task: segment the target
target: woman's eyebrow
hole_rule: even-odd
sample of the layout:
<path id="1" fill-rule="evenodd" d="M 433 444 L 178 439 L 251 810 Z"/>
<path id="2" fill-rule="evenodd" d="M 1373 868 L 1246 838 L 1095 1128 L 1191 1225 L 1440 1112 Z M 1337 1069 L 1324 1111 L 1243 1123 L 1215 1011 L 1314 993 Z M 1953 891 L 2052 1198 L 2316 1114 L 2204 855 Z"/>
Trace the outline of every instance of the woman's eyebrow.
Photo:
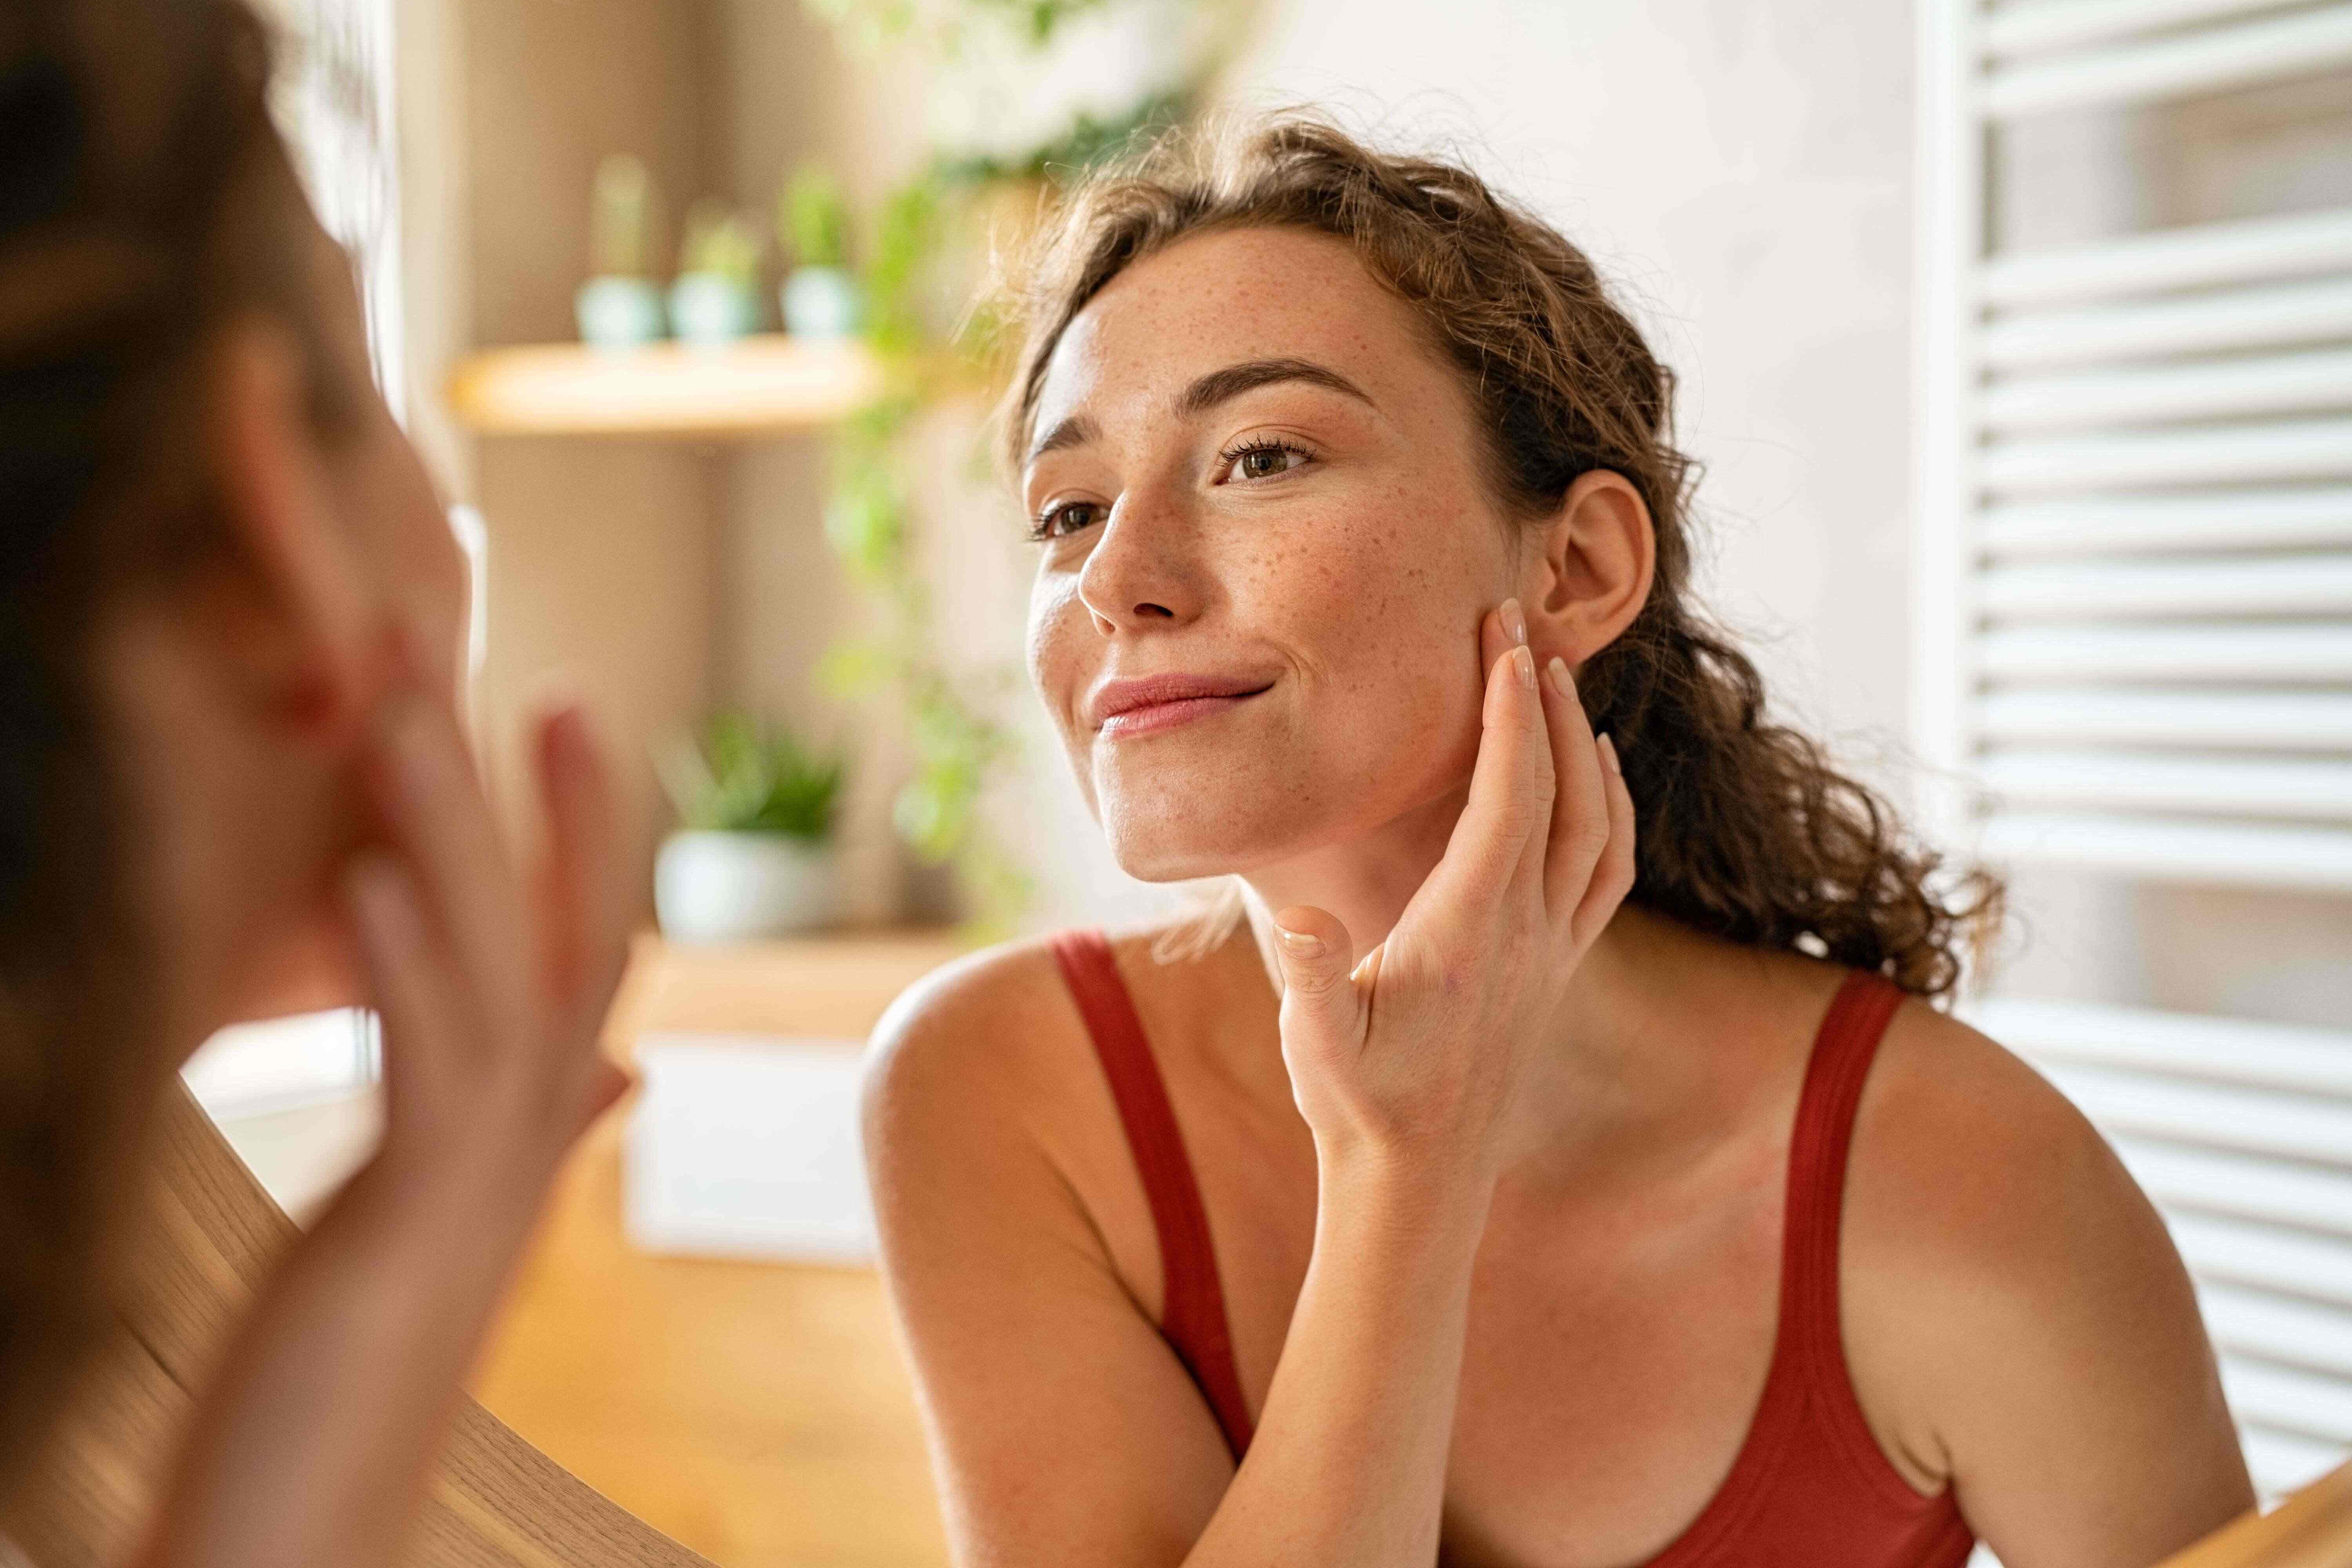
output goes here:
<path id="1" fill-rule="evenodd" d="M 1083 415 L 1076 415 L 1063 419 L 1048 433 L 1034 443 L 1024 460 L 1024 467 L 1051 452 L 1089 444 L 1099 437 L 1098 427 L 1092 419 Z"/>
<path id="2" fill-rule="evenodd" d="M 1307 361 L 1292 358 L 1273 358 L 1242 363 L 1206 374 L 1193 382 L 1178 400 L 1177 410 L 1181 416 L 1192 417 L 1262 385 L 1288 381 L 1301 381 L 1345 395 L 1372 406 L 1372 398 L 1351 381 L 1333 370 Z"/>
<path id="3" fill-rule="evenodd" d="M 1257 387 L 1293 380 L 1324 387 L 1376 407 L 1369 395 L 1339 373 L 1311 362 L 1292 358 L 1274 358 L 1236 363 L 1204 374 L 1190 384 L 1176 403 L 1178 416 L 1191 418 Z M 1051 452 L 1089 444 L 1099 437 L 1099 427 L 1086 415 L 1075 415 L 1060 421 L 1031 447 L 1024 466 Z"/>

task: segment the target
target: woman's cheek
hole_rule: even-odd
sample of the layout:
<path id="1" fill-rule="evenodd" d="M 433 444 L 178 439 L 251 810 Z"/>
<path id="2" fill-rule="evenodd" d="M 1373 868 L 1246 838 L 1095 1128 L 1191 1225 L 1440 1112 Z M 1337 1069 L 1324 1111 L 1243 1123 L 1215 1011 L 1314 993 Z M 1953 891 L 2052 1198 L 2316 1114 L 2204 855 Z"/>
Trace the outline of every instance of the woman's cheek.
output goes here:
<path id="1" fill-rule="evenodd" d="M 1101 639 L 1094 634 L 1076 590 L 1076 576 L 1063 574 L 1058 579 L 1041 579 L 1033 590 L 1025 656 L 1031 680 L 1075 757 L 1083 752 L 1083 727 L 1078 710 L 1094 672 L 1091 662 L 1099 658 Z"/>

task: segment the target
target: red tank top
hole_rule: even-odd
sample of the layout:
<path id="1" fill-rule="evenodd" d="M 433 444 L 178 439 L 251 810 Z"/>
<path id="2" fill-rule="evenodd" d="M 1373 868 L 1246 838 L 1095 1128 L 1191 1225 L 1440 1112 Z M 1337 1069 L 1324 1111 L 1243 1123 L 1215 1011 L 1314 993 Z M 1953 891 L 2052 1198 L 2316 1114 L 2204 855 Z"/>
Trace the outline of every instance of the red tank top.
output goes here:
<path id="1" fill-rule="evenodd" d="M 1949 1492 L 1923 1498 L 1886 1461 L 1858 1405 L 1843 1354 L 1839 1312 L 1839 1232 L 1849 1146 L 1862 1089 L 1880 1040 L 1905 994 L 1885 980 L 1857 973 L 1843 984 L 1813 1042 L 1793 1130 L 1787 1184 L 1777 1342 L 1761 1399 L 1728 1476 L 1692 1524 L 1645 1568 L 1960 1568 L 1975 1542 Z M 1165 1283 L 1160 1331 L 1200 1387 L 1238 1463 L 1255 1430 L 1234 1358 L 1206 1212 L 1161 1077 L 1108 941 L 1097 931 L 1069 931 L 1055 937 L 1055 952 L 1108 1079 L 1157 1228 Z"/>

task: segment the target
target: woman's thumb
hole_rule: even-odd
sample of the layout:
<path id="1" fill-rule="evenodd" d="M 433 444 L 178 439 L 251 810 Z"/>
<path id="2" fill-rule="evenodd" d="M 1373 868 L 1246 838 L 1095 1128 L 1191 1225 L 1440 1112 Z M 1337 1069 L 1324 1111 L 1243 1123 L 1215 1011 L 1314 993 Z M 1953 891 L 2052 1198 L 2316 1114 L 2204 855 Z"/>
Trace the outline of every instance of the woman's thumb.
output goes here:
<path id="1" fill-rule="evenodd" d="M 1332 1039 L 1353 1037 L 1360 1003 L 1351 976 L 1354 951 L 1344 923 L 1328 911 L 1303 905 L 1282 910 L 1274 918 L 1274 943 L 1285 986 L 1284 1017 L 1308 1023 Z"/>

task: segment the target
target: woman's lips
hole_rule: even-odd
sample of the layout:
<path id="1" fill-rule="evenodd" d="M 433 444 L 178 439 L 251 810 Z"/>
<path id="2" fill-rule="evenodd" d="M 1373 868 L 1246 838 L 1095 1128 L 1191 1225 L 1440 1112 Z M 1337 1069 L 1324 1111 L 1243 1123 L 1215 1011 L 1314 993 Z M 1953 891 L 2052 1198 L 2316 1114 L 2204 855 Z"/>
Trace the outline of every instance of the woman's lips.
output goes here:
<path id="1" fill-rule="evenodd" d="M 1231 709 L 1270 688 L 1271 682 L 1241 678 L 1171 675 L 1107 682 L 1097 689 L 1088 702 L 1099 733 L 1108 738 L 1121 739 L 1163 731 Z"/>

